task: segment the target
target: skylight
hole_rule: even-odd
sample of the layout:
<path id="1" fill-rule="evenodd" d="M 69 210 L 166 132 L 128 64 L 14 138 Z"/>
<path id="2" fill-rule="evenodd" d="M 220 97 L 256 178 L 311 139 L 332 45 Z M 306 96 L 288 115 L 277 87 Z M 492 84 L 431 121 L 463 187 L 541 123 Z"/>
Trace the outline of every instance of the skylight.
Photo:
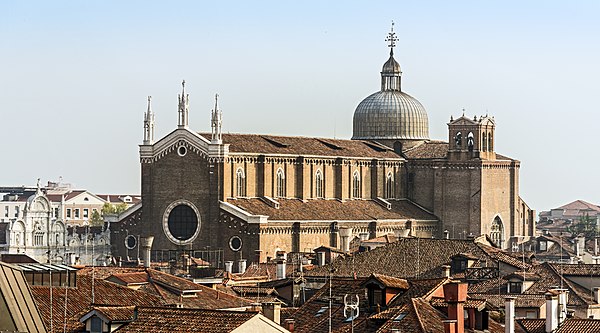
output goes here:
<path id="1" fill-rule="evenodd" d="M 315 317 L 317 317 L 321 316 L 324 312 L 328 310 L 328 307 L 321 307 L 315 315 Z"/>

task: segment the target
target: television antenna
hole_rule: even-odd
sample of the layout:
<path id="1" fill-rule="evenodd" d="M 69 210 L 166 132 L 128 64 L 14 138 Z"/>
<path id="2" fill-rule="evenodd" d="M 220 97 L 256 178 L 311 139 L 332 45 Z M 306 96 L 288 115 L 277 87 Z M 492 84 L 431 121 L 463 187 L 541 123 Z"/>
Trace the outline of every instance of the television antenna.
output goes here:
<path id="1" fill-rule="evenodd" d="M 356 303 L 354 303 L 351 298 L 349 303 L 348 298 L 348 294 L 345 294 L 344 299 L 344 317 L 351 321 L 351 332 L 353 333 L 353 320 L 359 316 L 359 306 L 360 302 L 359 297 L 358 295 L 354 295 L 356 296 Z M 349 310 L 349 314 L 348 316 L 348 312 Z"/>

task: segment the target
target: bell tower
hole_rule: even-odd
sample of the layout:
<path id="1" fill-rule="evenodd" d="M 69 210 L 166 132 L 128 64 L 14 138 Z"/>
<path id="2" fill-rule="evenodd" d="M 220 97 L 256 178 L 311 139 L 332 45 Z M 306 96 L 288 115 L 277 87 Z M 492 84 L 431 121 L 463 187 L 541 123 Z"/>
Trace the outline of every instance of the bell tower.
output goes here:
<path id="1" fill-rule="evenodd" d="M 494 150 L 495 130 L 495 123 L 494 118 L 487 115 L 478 117 L 474 116 L 472 119 L 465 116 L 463 111 L 463 115 L 459 118 L 455 120 L 451 117 L 449 124 L 448 122 L 449 134 L 449 140 L 448 159 L 454 161 L 463 161 L 476 159 L 483 160 L 496 160 L 496 155 Z"/>

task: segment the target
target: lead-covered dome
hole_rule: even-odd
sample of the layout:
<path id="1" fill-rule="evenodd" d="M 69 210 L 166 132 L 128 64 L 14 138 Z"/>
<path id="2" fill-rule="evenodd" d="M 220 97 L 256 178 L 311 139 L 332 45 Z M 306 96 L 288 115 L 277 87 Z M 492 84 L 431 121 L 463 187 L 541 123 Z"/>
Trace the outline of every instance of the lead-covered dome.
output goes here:
<path id="1" fill-rule="evenodd" d="M 396 139 L 417 140 L 425 140 L 429 139 L 428 132 L 428 118 L 425 109 L 420 102 L 411 96 L 400 91 L 389 90 L 387 91 L 380 91 L 373 94 L 364 99 L 357 107 L 354 114 L 353 125 L 353 139 L 376 140 Z"/>
<path id="2" fill-rule="evenodd" d="M 353 124 L 353 139 L 372 140 L 429 140 L 428 117 L 425 109 L 421 103 L 411 96 L 401 91 L 401 71 L 399 63 L 393 58 L 393 49 L 396 39 L 393 30 L 386 40 L 390 41 L 390 57 L 383 66 L 381 74 L 381 91 L 372 94 L 359 103 L 354 113 Z"/>

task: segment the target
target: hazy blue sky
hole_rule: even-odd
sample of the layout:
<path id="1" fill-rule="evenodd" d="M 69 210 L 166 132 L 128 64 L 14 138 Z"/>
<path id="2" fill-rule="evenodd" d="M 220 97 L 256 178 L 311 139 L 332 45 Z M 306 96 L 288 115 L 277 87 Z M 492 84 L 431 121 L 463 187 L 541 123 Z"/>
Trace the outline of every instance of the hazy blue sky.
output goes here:
<path id="1" fill-rule="evenodd" d="M 550 209 L 578 198 L 600 204 L 600 158 L 598 152 L 600 53 L 600 2 L 596 1 L 295 1 L 0 1 L 0 83 L 1 185 L 33 185 L 39 176 L 43 182 L 59 179 L 98 193 L 138 193 L 140 185 L 138 146 L 142 140 L 142 121 L 148 95 L 152 95 L 156 121 L 156 139 L 177 127 L 177 98 L 183 78 L 190 96 L 190 126 L 197 131 L 210 131 L 209 118 L 215 92 L 220 94 L 224 132 L 277 134 L 350 138 L 354 108 L 363 98 L 379 89 L 379 72 L 389 53 L 384 40 L 393 19 L 399 39 L 396 56 L 403 69 L 403 90 L 420 100 L 428 111 L 431 138 L 447 140 L 447 123 L 451 115 L 459 116 L 464 107 L 468 116 L 488 114 L 496 116 L 496 152 L 521 160 L 521 196 L 536 210 Z"/>

